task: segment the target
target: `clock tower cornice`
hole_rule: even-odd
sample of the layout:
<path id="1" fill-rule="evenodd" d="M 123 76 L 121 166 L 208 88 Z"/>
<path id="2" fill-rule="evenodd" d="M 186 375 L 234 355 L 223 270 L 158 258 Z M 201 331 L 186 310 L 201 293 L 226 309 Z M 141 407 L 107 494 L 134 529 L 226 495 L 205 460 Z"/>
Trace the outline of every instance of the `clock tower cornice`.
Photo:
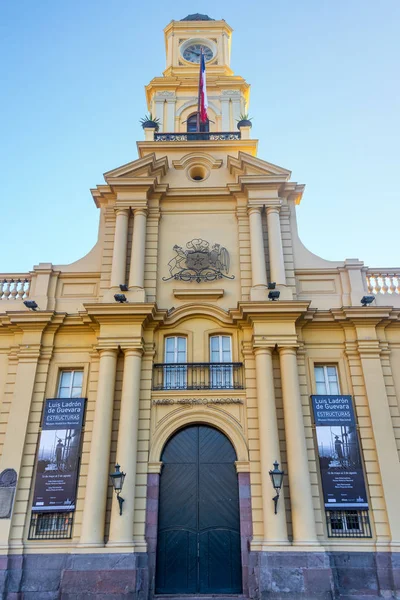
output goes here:
<path id="1" fill-rule="evenodd" d="M 233 31 L 232 27 L 230 27 L 226 21 L 222 19 L 222 20 L 193 21 L 181 20 L 173 20 L 164 28 L 165 38 L 165 42 L 169 36 L 175 32 L 184 33 L 190 32 L 192 34 L 198 33 L 200 31 L 203 33 L 215 33 L 216 30 L 225 33 L 230 37 Z M 167 41 L 166 43 L 166 49 L 167 47 Z"/>

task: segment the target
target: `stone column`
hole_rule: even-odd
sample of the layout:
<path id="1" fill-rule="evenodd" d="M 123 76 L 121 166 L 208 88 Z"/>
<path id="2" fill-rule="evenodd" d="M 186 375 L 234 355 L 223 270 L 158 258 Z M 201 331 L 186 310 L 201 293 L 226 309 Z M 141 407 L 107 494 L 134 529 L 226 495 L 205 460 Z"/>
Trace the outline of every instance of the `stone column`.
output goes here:
<path id="1" fill-rule="evenodd" d="M 267 207 L 268 244 L 269 248 L 270 272 L 271 281 L 278 283 L 276 284 L 286 285 L 286 280 L 282 241 L 280 223 L 280 211 L 279 207 L 274 206 L 272 207 Z"/>
<path id="2" fill-rule="evenodd" d="M 382 486 L 391 535 L 391 541 L 398 545 L 400 541 L 400 513 L 399 508 L 400 486 L 400 467 L 396 441 L 382 366 L 378 342 L 372 339 L 377 335 L 372 327 L 368 328 L 364 325 L 364 336 L 368 337 L 368 329 L 370 329 L 369 339 L 359 340 L 359 351 L 374 436 Z"/>
<path id="3" fill-rule="evenodd" d="M 34 391 L 37 369 L 40 353 L 41 331 L 36 332 L 32 331 L 33 327 L 31 324 L 32 329 L 24 332 L 24 338 L 29 338 L 29 345 L 22 345 L 18 358 L 10 354 L 9 361 L 10 370 L 15 368 L 15 383 L 2 450 L 0 454 L 0 472 L 8 468 L 12 468 L 16 471 L 18 479 L 17 486 L 21 483 L 21 470 L 23 462 L 26 434 Z M 12 514 L 10 518 L 0 518 L 0 554 L 7 554 L 10 531 L 14 518 Z M 14 493 L 20 492 L 18 487 Z M 22 324 L 24 326 L 28 329 L 29 325 Z M 27 493 L 23 490 L 24 498 Z M 36 343 L 32 343 L 35 338 Z M 27 486 L 25 478 L 25 487 Z M 13 506 L 9 507 L 15 510 Z"/>
<path id="4" fill-rule="evenodd" d="M 221 120 L 222 132 L 226 132 L 230 131 L 230 101 L 229 97 L 225 97 L 222 95 L 220 101 L 221 99 Z"/>
<path id="5" fill-rule="evenodd" d="M 300 392 L 297 363 L 296 349 L 292 347 L 279 347 L 284 415 L 288 470 L 291 502 L 293 537 L 293 543 L 318 545 L 317 539 L 310 477 Z"/>
<path id="6" fill-rule="evenodd" d="M 170 95 L 166 96 L 167 109 L 166 114 L 166 126 L 165 128 L 166 132 L 175 132 L 175 114 L 176 102 L 176 98 L 175 94 L 171 91 Z"/>
<path id="7" fill-rule="evenodd" d="M 159 119 L 159 128 L 160 132 L 165 132 L 164 123 L 164 107 L 165 99 L 162 95 L 161 97 L 156 94 L 155 99 L 155 117 Z"/>
<path id="8" fill-rule="evenodd" d="M 288 543 L 286 519 L 283 493 L 281 496 L 278 507 L 278 513 L 274 515 L 274 506 L 272 500 L 274 492 L 269 475 L 269 470 L 273 468 L 274 460 L 280 461 L 280 454 L 273 375 L 272 354 L 271 348 L 256 348 L 255 351 L 259 434 L 261 475 L 263 510 L 264 541 L 272 543 Z"/>
<path id="9" fill-rule="evenodd" d="M 146 236 L 147 210 L 143 208 L 136 208 L 134 211 L 134 218 L 133 233 L 130 268 L 129 283 L 129 288 L 135 288 L 139 291 L 144 289 L 145 250 Z"/>
<path id="10" fill-rule="evenodd" d="M 121 495 L 124 499 L 122 515 L 119 514 L 119 505 L 113 497 L 109 540 L 108 545 L 120 546 L 133 544 L 134 514 L 138 432 L 140 385 L 141 377 L 141 362 L 142 350 L 138 348 L 129 348 L 124 351 L 125 356 L 119 425 L 116 460 L 121 466 L 121 470 L 126 473 L 123 489 Z"/>
<path id="11" fill-rule="evenodd" d="M 115 384 L 117 356 L 117 349 L 101 349 L 100 353 L 98 387 L 90 451 L 87 481 L 85 492 L 85 500 L 80 544 L 87 546 L 100 546 L 104 544 L 104 533 L 107 492 L 107 488 L 109 484 L 109 466 Z"/>
<path id="12" fill-rule="evenodd" d="M 248 210 L 250 226 L 251 261 L 252 269 L 252 288 L 258 288 L 262 292 L 267 289 L 267 279 L 264 246 L 261 211 L 262 207 L 252 207 Z M 256 299 L 252 297 L 251 299 Z"/>
<path id="13" fill-rule="evenodd" d="M 114 243 L 110 286 L 113 287 L 117 287 L 121 284 L 124 284 L 126 279 L 126 257 L 128 232 L 129 210 L 127 209 L 116 209 L 116 219 Z"/>
<path id="14" fill-rule="evenodd" d="M 236 130 L 237 123 L 238 123 L 241 112 L 241 102 L 240 91 L 236 96 L 232 97 L 232 106 L 233 126 L 233 130 Z"/>

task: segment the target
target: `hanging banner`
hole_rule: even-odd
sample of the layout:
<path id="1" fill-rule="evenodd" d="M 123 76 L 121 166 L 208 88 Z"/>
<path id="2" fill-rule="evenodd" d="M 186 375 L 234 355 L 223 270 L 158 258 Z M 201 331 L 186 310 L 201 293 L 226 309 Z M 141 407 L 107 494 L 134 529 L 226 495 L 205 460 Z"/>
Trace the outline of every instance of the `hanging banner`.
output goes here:
<path id="1" fill-rule="evenodd" d="M 53 511 L 75 511 L 77 480 L 82 426 L 86 398 L 58 398 L 56 399 L 47 399 L 45 405 L 42 429 L 39 447 L 35 487 L 32 510 L 36 512 Z"/>
<path id="2" fill-rule="evenodd" d="M 367 498 L 355 419 L 351 396 L 345 395 L 312 395 L 312 401 L 318 448 L 321 475 L 325 507 L 329 509 L 355 508 L 362 509 L 368 508 Z"/>

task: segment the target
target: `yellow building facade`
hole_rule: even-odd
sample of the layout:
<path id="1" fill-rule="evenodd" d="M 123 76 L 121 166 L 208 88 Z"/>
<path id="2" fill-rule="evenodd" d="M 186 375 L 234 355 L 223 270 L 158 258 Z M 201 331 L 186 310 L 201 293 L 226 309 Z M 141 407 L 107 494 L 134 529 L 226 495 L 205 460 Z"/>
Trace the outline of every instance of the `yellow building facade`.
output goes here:
<path id="1" fill-rule="evenodd" d="M 238 123 L 249 106 L 249 84 L 230 70 L 231 27 L 203 15 L 192 15 L 165 27 L 166 70 L 146 86 L 147 105 L 158 125 L 147 122 L 135 161 L 104 174 L 105 182 L 91 191 L 100 215 L 98 242 L 86 257 L 70 265 L 38 264 L 31 272 L 0 275 L 0 588 L 3 599 L 149 598 L 166 595 L 240 595 L 251 598 L 330 598 L 397 597 L 400 592 L 400 269 L 370 269 L 357 259 L 327 261 L 309 252 L 299 239 L 295 216 L 305 187 L 290 180 L 291 172 L 259 158 L 249 123 Z M 206 55 L 209 122 L 200 133 L 195 129 L 200 51 Z M 118 463 L 125 476 L 118 502 L 109 478 Z M 278 501 L 270 476 L 275 460 L 284 473 Z M 51 425 L 52 410 L 66 420 L 63 425 Z M 80 423 L 68 420 L 80 411 Z M 344 418 L 336 408 L 349 407 Z"/>

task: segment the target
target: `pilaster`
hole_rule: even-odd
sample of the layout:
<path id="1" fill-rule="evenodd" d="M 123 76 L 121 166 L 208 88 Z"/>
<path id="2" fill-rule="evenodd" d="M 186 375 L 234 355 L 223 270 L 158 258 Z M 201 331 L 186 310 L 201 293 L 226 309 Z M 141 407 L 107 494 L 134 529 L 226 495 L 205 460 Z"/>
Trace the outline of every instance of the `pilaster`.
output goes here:
<path id="1" fill-rule="evenodd" d="M 126 474 L 122 495 L 124 499 L 121 516 L 119 512 L 119 507 L 116 501 L 113 501 L 112 507 L 109 540 L 107 546 L 117 546 L 122 548 L 127 547 L 133 547 L 135 499 L 135 492 L 137 461 L 138 429 L 139 425 L 139 404 L 141 373 L 141 363 L 142 351 L 140 347 L 126 347 L 124 351 L 124 368 L 119 426 L 116 459 Z"/>

